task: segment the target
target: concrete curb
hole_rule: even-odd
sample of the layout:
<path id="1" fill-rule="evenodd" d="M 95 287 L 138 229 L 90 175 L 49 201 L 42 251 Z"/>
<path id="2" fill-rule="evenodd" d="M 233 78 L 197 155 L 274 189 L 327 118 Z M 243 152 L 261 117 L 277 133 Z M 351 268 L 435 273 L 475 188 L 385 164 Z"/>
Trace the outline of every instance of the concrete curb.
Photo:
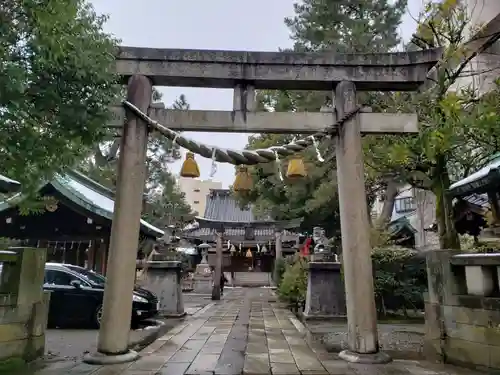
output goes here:
<path id="1" fill-rule="evenodd" d="M 128 348 L 137 352 L 141 351 L 152 343 L 158 338 L 162 336 L 171 329 L 173 328 L 164 322 L 154 319 L 149 320 L 145 321 L 153 323 L 157 327 L 148 330 L 149 332 L 142 337 L 136 340 L 130 341 Z"/>

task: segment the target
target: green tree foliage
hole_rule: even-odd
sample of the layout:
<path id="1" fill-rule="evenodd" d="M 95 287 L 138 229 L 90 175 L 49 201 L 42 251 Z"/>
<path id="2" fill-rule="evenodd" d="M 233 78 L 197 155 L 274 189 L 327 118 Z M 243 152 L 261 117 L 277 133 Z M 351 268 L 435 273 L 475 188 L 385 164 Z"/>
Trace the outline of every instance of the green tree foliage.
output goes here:
<path id="1" fill-rule="evenodd" d="M 168 168 L 168 164 L 180 158 L 179 146 L 175 144 L 170 140 L 158 133 L 154 132 L 150 134 L 147 153 L 147 175 L 145 189 L 146 200 L 143 212 L 144 218 L 154 224 L 161 227 L 191 220 L 195 213 L 191 212 L 191 208 L 184 199 L 184 195 L 177 186 L 176 180 Z M 95 146 L 90 156 L 83 161 L 80 168 L 90 177 L 112 189 L 116 187 L 116 180 L 117 164 L 119 156 L 120 138 L 108 133 L 107 140 Z M 171 108 L 182 110 L 190 109 L 185 95 L 181 95 L 173 104 Z M 155 89 L 153 93 L 153 101 L 161 101 L 161 94 Z"/>
<path id="2" fill-rule="evenodd" d="M 68 166 L 72 166 L 88 152 L 89 148 L 104 138 L 103 125 L 108 119 L 108 106 L 116 100 L 117 90 L 113 71 L 115 40 L 101 30 L 106 17 L 96 15 L 91 5 L 86 0 L 49 0 L 42 2 L 31 0 L 5 0 L 0 2 L 0 132 L 0 171 L 22 183 L 25 190 L 33 190 L 41 180 Z"/>
<path id="3" fill-rule="evenodd" d="M 300 257 L 296 257 L 293 262 L 285 264 L 285 270 L 282 276 L 282 280 L 279 284 L 278 292 L 280 299 L 286 302 L 293 310 L 297 311 L 304 308 L 307 293 L 308 267 L 308 262 L 306 258 Z"/>
<path id="4" fill-rule="evenodd" d="M 315 51 L 330 50 L 341 53 L 352 52 L 384 52 L 394 49 L 400 42 L 397 30 L 406 7 L 406 1 L 379 1 L 353 0 L 349 1 L 305 0 L 294 4 L 295 16 L 285 20 L 286 25 L 290 28 L 296 51 Z M 280 181 L 275 173 L 268 177 L 257 168 L 253 170 L 254 188 L 250 193 L 240 198 L 243 203 L 253 202 L 258 213 L 270 215 L 274 218 L 283 219 L 304 216 L 303 229 L 310 231 L 313 226 L 320 225 L 326 229 L 328 236 L 339 235 L 338 199 L 336 185 L 335 160 L 332 140 L 326 140 L 319 145 L 326 162 L 318 163 L 314 149 L 303 153 L 306 164 L 308 175 L 303 181 Z M 274 111 L 318 111 L 323 107 L 332 105 L 331 93 L 286 91 L 260 91 L 257 96 L 262 109 Z M 272 135 L 257 135 L 249 138 L 248 149 L 262 148 L 291 141 L 294 136 Z M 373 200 L 374 195 L 383 185 L 379 175 L 367 175 L 367 199 L 370 204 Z M 364 104 L 373 105 L 379 101 L 378 94 L 364 95 Z M 283 166 L 283 173 L 286 173 L 286 160 Z"/>
<path id="5" fill-rule="evenodd" d="M 315 51 L 320 50 L 328 50 L 340 53 L 373 52 L 386 52 L 400 44 L 400 38 L 398 34 L 398 29 L 407 6 L 407 0 L 390 1 L 386 0 L 304 0 L 294 4 L 295 16 L 285 20 L 286 25 L 290 28 L 296 48 Z"/>
<path id="6" fill-rule="evenodd" d="M 408 249 L 394 247 L 392 248 L 374 248 L 372 255 L 375 296 L 377 310 L 380 316 L 385 316 L 391 313 L 401 313 L 407 316 L 407 310 L 423 310 L 424 306 L 423 295 L 427 288 L 427 279 L 425 259 L 422 255 Z M 285 262 L 285 270 L 279 283 L 278 292 L 281 299 L 293 309 L 297 310 L 304 307 L 307 290 L 308 270 L 307 259 L 300 257 L 296 257 Z"/>
<path id="7" fill-rule="evenodd" d="M 469 78 L 483 72 L 471 71 L 469 63 L 471 56 L 466 43 L 469 37 L 475 34 L 464 6 L 453 0 L 448 0 L 441 3 L 427 2 L 420 17 L 421 21 L 413 41 L 413 49 L 439 47 L 444 48 L 444 54 L 433 77 L 429 83 L 428 89 L 418 93 L 397 93 L 384 97 L 387 111 L 416 112 L 419 117 L 420 133 L 414 137 L 383 136 L 367 137 L 365 141 L 366 153 L 365 161 L 371 170 L 383 174 L 388 173 L 397 174 L 400 179 L 411 184 L 415 187 L 432 191 L 437 197 L 436 214 L 441 248 L 460 248 L 460 243 L 454 226 L 451 197 L 446 193 L 452 181 L 462 178 L 487 162 L 492 153 L 498 152 L 499 123 L 498 106 L 500 92 L 498 87 L 481 97 L 476 88 L 468 86 L 464 88 L 459 87 L 462 78 Z"/>
<path id="8" fill-rule="evenodd" d="M 427 291 L 427 279 L 425 257 L 418 253 L 407 249 L 397 248 L 375 248 L 372 252 L 372 258 L 374 273 L 374 285 L 377 310 L 381 316 L 386 315 L 389 311 L 396 312 L 402 309 L 406 316 L 408 310 L 424 310 L 423 294 Z"/>

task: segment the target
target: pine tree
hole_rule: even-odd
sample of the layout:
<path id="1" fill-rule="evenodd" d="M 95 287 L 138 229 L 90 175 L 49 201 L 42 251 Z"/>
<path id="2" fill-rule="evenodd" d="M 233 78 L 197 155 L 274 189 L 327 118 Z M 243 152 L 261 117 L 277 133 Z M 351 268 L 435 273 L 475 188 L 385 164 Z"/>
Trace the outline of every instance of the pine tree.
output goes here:
<path id="1" fill-rule="evenodd" d="M 296 49 L 315 50 L 330 50 L 340 53 L 386 52 L 398 46 L 401 41 L 398 32 L 407 4 L 407 0 L 390 1 L 386 0 L 305 0 L 294 4 L 295 16 L 285 19 L 285 23 L 291 30 Z"/>
<path id="2" fill-rule="evenodd" d="M 397 31 L 406 7 L 407 0 L 400 0 L 393 2 L 386 0 L 305 0 L 294 4 L 295 16 L 284 20 L 289 27 L 296 51 L 318 51 L 329 50 L 340 53 L 352 53 L 387 52 L 393 50 L 400 44 L 401 40 Z M 260 213 L 270 213 L 274 218 L 285 219 L 301 216 L 305 217 L 303 229 L 310 231 L 313 226 L 322 225 L 330 237 L 339 233 L 338 202 L 333 145 L 332 141 L 325 141 L 321 146 L 326 163 L 317 163 L 315 150 L 308 150 L 303 153 L 308 171 L 307 178 L 293 185 L 286 186 L 274 175 L 266 177 L 254 171 L 254 187 L 250 194 L 240 198 L 244 205 L 251 201 Z M 331 94 L 316 92 L 260 91 L 258 97 L 261 107 L 279 111 L 319 111 L 322 106 L 331 103 Z M 254 149 L 284 143 L 291 140 L 291 136 L 257 135 L 249 139 L 248 149 Z M 368 200 L 373 200 L 373 181 L 367 178 Z M 377 96 L 371 95 L 364 98 L 366 104 L 372 104 Z"/>

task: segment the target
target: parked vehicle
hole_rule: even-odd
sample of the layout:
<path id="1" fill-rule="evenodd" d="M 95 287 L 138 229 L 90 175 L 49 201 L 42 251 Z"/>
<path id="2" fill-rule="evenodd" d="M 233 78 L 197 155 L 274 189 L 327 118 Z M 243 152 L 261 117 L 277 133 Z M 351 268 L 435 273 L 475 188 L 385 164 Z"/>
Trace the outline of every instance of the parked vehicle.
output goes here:
<path id="1" fill-rule="evenodd" d="M 48 319 L 49 327 L 74 325 L 99 327 L 101 322 L 104 291 L 106 277 L 100 274 L 75 265 L 55 263 L 46 263 L 43 289 L 51 292 Z M 132 326 L 136 326 L 143 320 L 156 316 L 159 308 L 158 300 L 155 294 L 143 288 L 136 287 L 131 297 L 133 301 L 132 312 Z M 123 298 L 123 296 L 117 296 L 114 298 Z M 0 276 L 1 274 L 1 263 L 0 265 Z"/>
<path id="2" fill-rule="evenodd" d="M 47 263 L 45 269 L 44 290 L 50 290 L 51 294 L 48 320 L 50 326 L 58 326 L 77 323 L 90 324 L 95 327 L 99 327 L 101 322 L 103 297 L 104 293 L 105 277 L 93 271 L 74 265 L 54 263 Z M 156 316 L 159 308 L 158 300 L 155 294 L 143 288 L 136 287 L 133 294 L 132 319 L 132 326 L 137 325 L 140 321 Z M 117 299 L 123 296 L 116 296 Z"/>

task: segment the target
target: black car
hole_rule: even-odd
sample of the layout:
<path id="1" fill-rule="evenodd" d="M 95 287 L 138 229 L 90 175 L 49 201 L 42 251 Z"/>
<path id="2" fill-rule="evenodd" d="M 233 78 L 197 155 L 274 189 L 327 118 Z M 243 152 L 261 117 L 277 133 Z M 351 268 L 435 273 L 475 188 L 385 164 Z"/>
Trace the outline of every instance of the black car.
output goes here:
<path id="1" fill-rule="evenodd" d="M 105 280 L 103 275 L 97 273 L 75 265 L 52 263 L 46 263 L 43 289 L 51 292 L 48 321 L 48 326 L 82 325 L 91 325 L 95 327 L 100 327 Z M 155 294 L 145 289 L 136 287 L 133 292 L 132 325 L 136 325 L 141 321 L 155 316 L 158 312 L 158 300 Z M 116 296 L 117 299 L 124 296 Z"/>

